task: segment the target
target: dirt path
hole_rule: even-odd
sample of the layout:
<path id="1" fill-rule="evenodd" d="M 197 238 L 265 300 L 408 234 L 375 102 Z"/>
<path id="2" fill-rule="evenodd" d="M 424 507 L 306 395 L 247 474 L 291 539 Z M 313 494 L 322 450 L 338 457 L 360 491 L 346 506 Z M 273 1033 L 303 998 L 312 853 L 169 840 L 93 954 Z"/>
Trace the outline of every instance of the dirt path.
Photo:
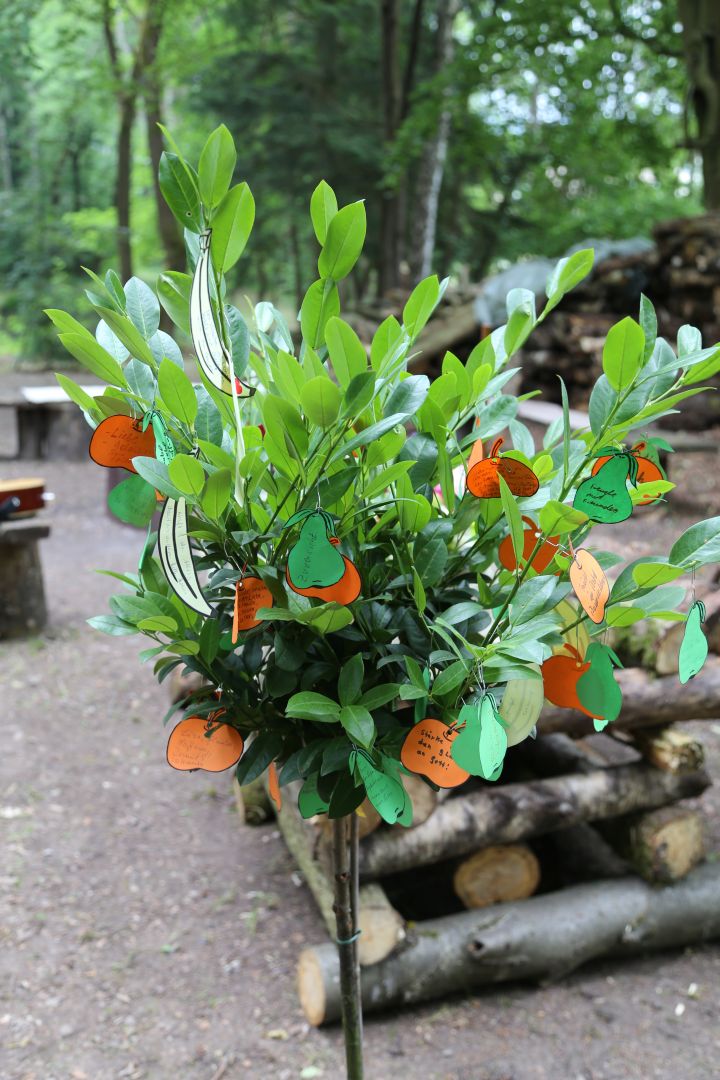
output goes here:
<path id="1" fill-rule="evenodd" d="M 337 1078 L 342 1074 L 338 1031 L 309 1031 L 298 1008 L 294 985 L 295 958 L 302 944 L 323 939 L 321 922 L 274 828 L 249 829 L 238 825 L 228 779 L 171 773 L 164 761 L 166 692 L 136 662 L 137 639 L 111 639 L 90 631 L 83 620 L 103 610 L 112 582 L 91 568 L 127 569 L 136 563 L 140 536 L 103 515 L 104 474 L 90 465 L 10 464 L 4 474 L 43 473 L 58 497 L 51 513 L 54 533 L 43 549 L 51 615 L 49 631 L 38 639 L 0 646 L 0 696 L 3 731 L 1 825 L 4 838 L 0 886 L 0 1027 L 2 1080 L 204 1080 Z M 403 1073 L 418 1080 L 702 1080 L 717 1076 L 720 948 L 712 947 L 615 966 L 601 964 L 545 989 L 506 988 L 367 1022 L 368 1080 L 389 1080 Z M 718 774 L 720 767 L 720 728 L 708 723 L 702 729 Z M 679 519 L 669 518 L 652 528 L 654 545 L 679 532 Z M 648 527 L 641 524 L 624 539 L 641 545 Z M 720 821 L 717 793 L 703 802 Z"/>

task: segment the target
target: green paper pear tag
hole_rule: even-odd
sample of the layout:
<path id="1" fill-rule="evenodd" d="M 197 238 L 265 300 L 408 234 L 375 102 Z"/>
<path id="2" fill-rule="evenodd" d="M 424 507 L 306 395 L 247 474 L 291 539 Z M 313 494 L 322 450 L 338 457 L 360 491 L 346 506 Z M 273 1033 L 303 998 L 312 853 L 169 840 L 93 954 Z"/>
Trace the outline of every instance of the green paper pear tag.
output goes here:
<path id="1" fill-rule="evenodd" d="M 614 671 L 615 666 L 623 666 L 612 649 L 598 642 L 590 642 L 584 661 L 590 665 L 588 669 L 577 681 L 577 696 L 584 710 L 593 715 L 595 730 L 600 731 L 619 716 L 622 704 L 622 691 L 615 678 Z"/>
<path id="2" fill-rule="evenodd" d="M 615 523 L 623 521 L 631 516 L 633 507 L 631 498 L 627 488 L 628 477 L 633 484 L 637 476 L 637 462 L 633 456 L 626 452 L 612 454 L 609 459 L 596 473 L 585 480 L 579 485 L 573 503 L 574 508 L 586 513 L 592 521 L 604 523 Z"/>
<path id="3" fill-rule="evenodd" d="M 342 578 L 345 571 L 345 563 L 341 554 L 330 540 L 333 528 L 333 521 L 330 515 L 321 509 L 306 515 L 299 537 L 289 553 L 287 567 L 290 583 L 297 588 L 324 588 L 334 585 Z M 298 517 L 297 515 L 286 524 L 294 524 Z"/>
<path id="4" fill-rule="evenodd" d="M 479 776 L 489 781 L 497 779 L 501 773 L 507 746 L 507 736 L 496 706 L 495 700 L 492 694 L 486 694 L 479 703 L 463 706 L 458 717 L 458 723 L 464 726 L 452 743 L 451 755 L 456 764 L 472 775 Z"/>
<path id="5" fill-rule="evenodd" d="M 484 778 L 490 781 L 496 780 L 501 773 L 507 748 L 507 735 L 498 712 L 495 700 L 492 694 L 486 694 L 481 702 L 480 721 L 481 725 L 480 738 L 480 757 Z"/>
<path id="6" fill-rule="evenodd" d="M 158 506 L 154 490 L 150 484 L 138 475 L 132 475 L 111 489 L 107 499 L 109 508 L 113 515 L 125 523 L 139 527 L 144 527 L 149 524 Z"/>
<path id="7" fill-rule="evenodd" d="M 704 665 L 709 649 L 707 638 L 702 628 L 706 616 L 705 605 L 700 601 L 696 601 L 689 610 L 679 654 L 679 681 L 684 684 L 697 675 Z"/>
<path id="8" fill-rule="evenodd" d="M 329 807 L 329 803 L 322 798 L 317 789 L 318 773 L 312 773 L 305 781 L 298 795 L 298 806 L 301 816 L 306 819 L 322 813 L 326 813 Z"/>
<path id="9" fill-rule="evenodd" d="M 353 759 L 359 771 L 366 789 L 367 797 L 383 819 L 389 824 L 394 824 L 405 814 L 407 798 L 403 785 L 400 781 L 375 768 L 369 759 L 360 751 L 356 751 L 349 761 L 353 768 Z"/>
<path id="10" fill-rule="evenodd" d="M 171 462 L 176 455 L 175 447 L 169 435 L 164 421 L 158 413 L 152 413 L 151 418 L 151 422 L 155 439 L 155 455 L 156 459 L 167 465 Z"/>

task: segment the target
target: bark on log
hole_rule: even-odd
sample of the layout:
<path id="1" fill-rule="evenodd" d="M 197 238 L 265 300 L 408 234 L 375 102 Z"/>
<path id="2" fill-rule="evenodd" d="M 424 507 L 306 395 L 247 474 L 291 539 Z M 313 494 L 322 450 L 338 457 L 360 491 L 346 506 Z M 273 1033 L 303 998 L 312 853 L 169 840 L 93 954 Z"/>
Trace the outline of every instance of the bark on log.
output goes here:
<path id="1" fill-rule="evenodd" d="M 676 727 L 669 727 L 654 731 L 639 731 L 634 734 L 633 742 L 644 758 L 656 768 L 676 774 L 693 771 L 701 767 L 704 761 L 704 750 L 702 744 L 690 734 Z"/>
<path id="2" fill-rule="evenodd" d="M 360 873 L 363 880 L 375 879 L 385 874 L 466 854 L 490 844 L 515 842 L 582 821 L 608 818 L 640 810 L 653 809 L 702 792 L 711 782 L 703 770 L 677 776 L 656 770 L 644 763 L 638 763 L 548 779 L 486 788 L 444 801 L 424 824 L 413 830 L 379 830 L 366 839 L 361 849 Z"/>
<path id="3" fill-rule="evenodd" d="M 472 988 L 509 980 L 557 978 L 600 956 L 626 957 L 661 948 L 683 946 L 720 937 L 720 864 L 705 864 L 674 886 L 653 887 L 634 877 L 571 888 L 521 901 L 419 923 L 414 939 L 383 962 L 362 971 L 362 1005 L 369 1012 L 425 1001 Z M 316 1026 L 338 1020 L 340 1007 L 337 953 L 331 944 L 305 949 L 299 958 L 298 981 L 300 1001 L 308 1021 Z"/>
<path id="4" fill-rule="evenodd" d="M 629 668 L 616 674 L 623 691 L 623 704 L 620 716 L 611 726 L 617 730 L 625 730 L 669 724 L 676 720 L 707 719 L 720 718 L 720 658 L 711 657 L 697 676 L 682 687 L 675 676 L 653 678 L 639 669 Z M 594 731 L 592 719 L 576 711 L 546 705 L 538 724 L 538 732 L 565 732 L 577 738 Z"/>
<path id="5" fill-rule="evenodd" d="M 439 802 L 439 793 L 429 786 L 421 777 L 412 775 L 403 777 L 403 785 L 411 802 L 413 811 L 412 829 L 422 824 L 431 816 Z"/>
<path id="6" fill-rule="evenodd" d="M 528 898 L 535 892 L 540 882 L 540 865 L 536 856 L 526 844 L 494 845 L 477 852 L 461 862 L 453 874 L 453 889 L 466 908 L 477 909 L 501 902 L 506 902 Z"/>
<path id="7" fill-rule="evenodd" d="M 627 820 L 609 823 L 605 834 L 619 851 L 644 878 L 651 882 L 671 883 L 682 879 L 705 858 L 705 853 L 702 819 L 696 811 L 685 807 L 666 807 L 645 814 L 634 815 Z"/>
<path id="8" fill-rule="evenodd" d="M 277 816 L 278 824 L 289 850 L 294 857 L 312 893 L 333 941 L 336 936 L 331 860 L 329 844 L 323 834 L 309 822 L 303 820 L 297 808 L 297 792 L 300 785 L 296 783 L 287 786 L 283 791 L 283 805 Z M 358 924 L 361 933 L 358 939 L 358 952 L 361 965 L 374 964 L 388 956 L 405 936 L 404 919 L 391 905 L 380 885 L 363 885 L 360 890 Z"/>

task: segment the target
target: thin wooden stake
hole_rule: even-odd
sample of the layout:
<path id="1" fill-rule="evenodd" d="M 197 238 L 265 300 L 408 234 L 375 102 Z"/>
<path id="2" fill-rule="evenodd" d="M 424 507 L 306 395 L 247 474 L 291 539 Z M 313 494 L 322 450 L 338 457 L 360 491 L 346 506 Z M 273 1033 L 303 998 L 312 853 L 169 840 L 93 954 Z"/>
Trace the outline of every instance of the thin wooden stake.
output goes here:
<path id="1" fill-rule="evenodd" d="M 359 971 L 356 942 L 356 925 L 354 919 L 353 907 L 357 902 L 357 850 L 354 851 L 355 874 L 353 879 L 348 841 L 348 818 L 333 820 L 333 850 L 334 908 L 336 919 L 336 933 L 340 972 L 341 1011 L 345 1043 L 347 1080 L 363 1080 L 363 1042 Z"/>

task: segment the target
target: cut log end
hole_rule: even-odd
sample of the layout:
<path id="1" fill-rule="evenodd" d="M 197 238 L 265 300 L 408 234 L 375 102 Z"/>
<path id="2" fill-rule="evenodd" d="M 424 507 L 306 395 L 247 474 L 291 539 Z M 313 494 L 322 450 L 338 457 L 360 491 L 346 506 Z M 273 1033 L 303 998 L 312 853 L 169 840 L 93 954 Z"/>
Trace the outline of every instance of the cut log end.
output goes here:
<path id="1" fill-rule="evenodd" d="M 358 941 L 358 954 L 361 965 L 367 965 L 377 963 L 391 954 L 405 935 L 405 926 L 403 918 L 391 904 L 382 888 L 378 885 L 370 884 L 362 887 L 360 891 L 360 903 L 358 915 L 358 928 L 361 932 Z"/>
<path id="2" fill-rule="evenodd" d="M 706 857 L 702 820 L 699 814 L 693 810 L 677 807 L 669 807 L 641 816 L 630 825 L 628 836 L 628 852 L 632 863 L 646 879 L 655 882 L 670 883 L 681 880 Z"/>
<path id="3" fill-rule="evenodd" d="M 327 965 L 327 954 L 313 948 L 306 948 L 300 953 L 297 972 L 297 984 L 300 1003 L 307 1021 L 313 1026 L 319 1027 L 327 1020 L 327 1002 L 326 983 L 339 982 L 336 970 L 336 964 Z M 324 966 L 329 968 L 324 971 Z"/>
<path id="4" fill-rule="evenodd" d="M 454 874 L 453 883 L 454 891 L 467 909 L 477 909 L 496 903 L 523 899 L 532 895 L 540 883 L 540 866 L 537 858 L 530 848 L 523 844 L 509 845 L 495 845 L 477 852 L 461 862 Z"/>
<path id="5" fill-rule="evenodd" d="M 638 731 L 634 733 L 633 741 L 643 756 L 656 768 L 675 774 L 689 772 L 699 769 L 704 763 L 704 750 L 702 744 L 690 734 L 675 727 L 668 727 L 660 730 Z"/>

